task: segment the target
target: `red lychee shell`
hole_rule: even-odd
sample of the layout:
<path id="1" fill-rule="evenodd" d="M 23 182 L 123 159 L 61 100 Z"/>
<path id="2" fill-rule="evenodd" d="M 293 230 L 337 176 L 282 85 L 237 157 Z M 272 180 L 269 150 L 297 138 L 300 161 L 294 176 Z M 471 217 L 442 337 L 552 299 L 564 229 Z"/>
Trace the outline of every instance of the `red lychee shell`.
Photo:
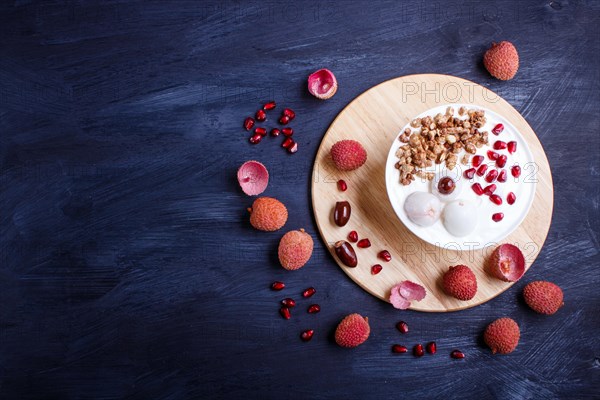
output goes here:
<path id="1" fill-rule="evenodd" d="M 269 180 L 269 174 L 267 168 L 262 163 L 252 160 L 246 162 L 238 169 L 237 178 L 240 185 L 245 194 L 252 196 L 261 194 L 267 187 Z"/>
<path id="2" fill-rule="evenodd" d="M 316 97 L 322 100 L 325 100 L 330 98 L 336 93 L 338 86 L 337 80 L 332 72 L 327 69 L 321 69 L 311 74 L 308 78 L 308 89 L 311 94 Z"/>
<path id="3" fill-rule="evenodd" d="M 530 308 L 541 314 L 551 315 L 557 312 L 560 307 L 564 305 L 563 300 L 563 292 L 560 287 L 553 283 L 545 281 L 535 281 L 526 285 L 523 290 L 523 294 L 525 301 Z"/>
<path id="4" fill-rule="evenodd" d="M 367 161 L 367 153 L 363 146 L 358 141 L 352 140 L 341 140 L 334 144 L 331 149 L 331 157 L 337 168 L 342 171 L 349 171 L 354 170 L 362 166 Z"/>
<path id="5" fill-rule="evenodd" d="M 424 287 L 416 283 L 406 280 L 405 280 L 391 288 L 390 293 L 389 300 L 393 307 L 400 309 L 408 309 L 411 305 L 411 301 L 420 301 L 426 297 L 426 291 Z"/>
<path id="6" fill-rule="evenodd" d="M 284 204 L 274 198 L 266 197 L 260 197 L 254 201 L 253 206 L 247 210 L 250 212 L 250 222 L 253 227 L 259 230 L 266 231 L 276 231 L 285 225 L 288 217 L 288 213 Z"/>
<path id="7" fill-rule="evenodd" d="M 501 280 L 508 282 L 516 282 L 522 277 L 525 271 L 525 260 L 523 254 L 519 249 L 519 248 L 511 244 L 502 244 L 496 248 L 488 260 L 487 267 L 489 273 Z"/>
<path id="8" fill-rule="evenodd" d="M 468 266 L 462 265 L 448 267 L 450 269 L 444 274 L 442 283 L 445 293 L 462 301 L 470 300 L 474 297 L 477 291 L 477 283 L 476 276 Z"/>
<path id="9" fill-rule="evenodd" d="M 368 339 L 370 332 L 370 327 L 368 323 L 368 318 L 360 316 L 362 315 L 355 313 L 347 316 L 340 322 L 335 331 L 335 341 L 340 347 L 352 348 L 356 347 L 363 343 Z"/>
<path id="10" fill-rule="evenodd" d="M 281 238 L 278 249 L 278 255 L 281 265 L 288 270 L 296 270 L 302 267 L 307 263 L 311 256 L 313 251 L 313 240 L 311 236 L 302 229 L 288 232 Z"/>
<path id="11" fill-rule="evenodd" d="M 511 80 L 515 75 L 519 67 L 519 58 L 518 53 L 514 45 L 506 40 L 499 43 L 492 43 L 492 46 L 485 52 L 483 61 L 485 67 L 491 75 L 501 80 Z"/>
<path id="12" fill-rule="evenodd" d="M 520 336 L 520 332 L 518 324 L 511 318 L 504 317 L 496 320 L 488 325 L 484 333 L 484 341 L 490 348 L 493 354 L 499 353 L 500 354 L 508 354 L 515 350 L 518 344 Z"/>

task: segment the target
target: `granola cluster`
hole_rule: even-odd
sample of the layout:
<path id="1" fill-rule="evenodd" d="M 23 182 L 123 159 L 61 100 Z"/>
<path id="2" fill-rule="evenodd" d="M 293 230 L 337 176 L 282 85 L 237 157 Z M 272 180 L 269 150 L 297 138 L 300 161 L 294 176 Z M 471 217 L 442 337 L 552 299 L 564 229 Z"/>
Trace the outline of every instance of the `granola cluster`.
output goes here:
<path id="1" fill-rule="evenodd" d="M 477 149 L 488 143 L 488 131 L 479 131 L 486 123 L 485 112 L 481 110 L 460 108 L 458 112 L 459 117 L 454 117 L 454 107 L 448 107 L 443 115 L 439 113 L 433 117 L 429 116 L 412 120 L 410 126 L 414 129 L 408 128 L 400 135 L 399 139 L 403 144 L 395 154 L 399 159 L 395 166 L 400 171 L 400 184 L 408 185 L 418 177 L 430 180 L 434 177 L 434 172 L 426 172 L 425 168 L 433 166 L 433 163 L 440 164 L 444 162 L 448 169 L 454 169 L 458 159 L 458 154 L 464 150 L 466 153 L 460 162 L 467 165 L 471 154 L 475 154 Z"/>

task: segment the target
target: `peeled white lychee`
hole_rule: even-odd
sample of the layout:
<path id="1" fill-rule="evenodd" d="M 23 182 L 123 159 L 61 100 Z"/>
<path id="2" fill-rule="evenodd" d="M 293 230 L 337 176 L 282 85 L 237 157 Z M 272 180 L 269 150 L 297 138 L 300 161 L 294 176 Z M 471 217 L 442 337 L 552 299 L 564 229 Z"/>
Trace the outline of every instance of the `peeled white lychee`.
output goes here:
<path id="1" fill-rule="evenodd" d="M 473 232 L 477 226 L 478 218 L 476 207 L 472 202 L 460 199 L 450 203 L 445 207 L 444 212 L 443 224 L 449 233 L 457 237 L 463 237 Z"/>
<path id="2" fill-rule="evenodd" d="M 440 200 L 435 196 L 426 192 L 414 192 L 406 198 L 404 205 L 404 209 L 409 219 L 414 223 L 420 226 L 427 227 L 432 225 L 440 218 L 442 207 Z"/>

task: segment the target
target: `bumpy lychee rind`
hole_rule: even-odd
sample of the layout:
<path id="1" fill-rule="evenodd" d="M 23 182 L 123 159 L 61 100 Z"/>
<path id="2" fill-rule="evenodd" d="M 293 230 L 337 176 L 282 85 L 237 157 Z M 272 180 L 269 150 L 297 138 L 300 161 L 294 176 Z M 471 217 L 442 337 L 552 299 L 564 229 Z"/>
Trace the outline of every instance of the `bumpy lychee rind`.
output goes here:
<path id="1" fill-rule="evenodd" d="M 499 43 L 492 43 L 492 46 L 485 52 L 483 61 L 485 67 L 491 75 L 500 80 L 509 80 L 513 78 L 517 72 L 519 67 L 519 58 L 518 53 L 514 45 L 506 40 Z"/>
<path id="2" fill-rule="evenodd" d="M 349 171 L 354 170 L 362 166 L 367 161 L 367 153 L 362 144 L 354 140 L 341 140 L 334 144 L 331 149 L 331 156 L 334 163 L 339 170 L 344 171 Z"/>
<path id="3" fill-rule="evenodd" d="M 336 343 L 341 347 L 352 348 L 356 347 L 363 343 L 368 339 L 370 332 L 370 327 L 368 323 L 368 318 L 363 317 L 359 314 L 355 313 L 347 316 L 340 322 L 336 329 L 335 338 Z"/>
<path id="4" fill-rule="evenodd" d="M 516 282 L 522 277 L 525 271 L 525 259 L 523 254 L 519 248 L 511 244 L 503 244 L 498 246 L 491 255 L 486 265 L 487 271 L 493 276 L 501 280 L 508 282 Z"/>
<path id="5" fill-rule="evenodd" d="M 520 336 L 520 332 L 518 324 L 512 319 L 507 317 L 498 319 L 488 325 L 484 333 L 484 341 L 490 348 L 493 354 L 499 353 L 500 354 L 507 354 L 513 352 L 516 348 L 518 344 Z"/>
<path id="6" fill-rule="evenodd" d="M 448 267 L 450 269 L 444 274 L 442 282 L 445 293 L 460 300 L 466 301 L 472 299 L 475 295 L 477 291 L 477 283 L 476 276 L 468 266 L 462 265 Z"/>
<path id="7" fill-rule="evenodd" d="M 253 227 L 259 230 L 266 231 L 275 231 L 283 227 L 286 222 L 288 217 L 288 213 L 285 205 L 275 198 L 266 197 L 262 197 L 255 200 L 251 208 L 247 209 L 250 213 L 250 222 Z"/>
<path id="8" fill-rule="evenodd" d="M 553 283 L 545 281 L 535 281 L 526 285 L 523 291 L 524 300 L 531 309 L 540 314 L 551 315 L 557 312 L 560 307 L 564 305 L 563 300 L 563 292 L 560 287 Z"/>
<path id="9" fill-rule="evenodd" d="M 302 229 L 288 232 L 280 239 L 278 251 L 279 260 L 283 268 L 290 270 L 296 270 L 304 266 L 311 257 L 313 249 L 313 240 L 311 236 Z"/>

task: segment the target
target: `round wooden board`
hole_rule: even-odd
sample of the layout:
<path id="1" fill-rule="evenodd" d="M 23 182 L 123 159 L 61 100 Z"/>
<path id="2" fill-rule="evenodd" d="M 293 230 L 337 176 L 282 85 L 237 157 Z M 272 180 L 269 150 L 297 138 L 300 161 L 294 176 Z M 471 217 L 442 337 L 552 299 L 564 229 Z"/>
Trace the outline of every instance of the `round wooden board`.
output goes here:
<path id="1" fill-rule="evenodd" d="M 510 104 L 493 92 L 473 82 L 451 76 L 432 74 L 424 74 L 401 77 L 384 82 L 366 91 L 348 105 L 336 118 L 326 133 L 318 150 L 313 171 L 312 200 L 316 220 L 321 236 L 338 264 L 355 282 L 372 295 L 388 302 L 391 286 L 406 279 L 422 284 L 427 290 L 426 299 L 412 303 L 411 310 L 430 312 L 441 312 L 461 310 L 481 304 L 500 294 L 512 285 L 491 277 L 484 272 L 484 262 L 495 246 L 489 246 L 480 250 L 458 251 L 451 247 L 441 248 L 426 243 L 411 233 L 397 217 L 388 199 L 385 184 L 385 164 L 390 147 L 402 128 L 415 116 L 440 104 L 464 103 L 481 106 L 503 115 L 518 129 L 527 142 L 538 167 L 535 199 L 525 221 L 502 243 L 511 243 L 520 247 L 525 255 L 528 270 L 542 248 L 550 226 L 553 206 L 553 183 L 547 157 L 535 133 L 525 120 Z M 467 264 L 477 275 L 478 289 L 476 296 L 470 301 L 459 301 L 444 294 L 439 280 L 450 265 Z M 329 156 L 330 147 L 341 139 L 354 139 L 360 141 L 368 152 L 368 161 L 360 169 L 349 172 L 337 171 Z M 369 238 L 372 244 L 367 250 L 355 247 L 359 262 L 357 268 L 349 268 L 340 263 L 334 253 L 333 243 L 346 238 L 351 229 L 358 231 L 361 238 Z M 334 224 L 332 215 L 335 201 L 348 200 L 352 207 L 352 215 L 348 224 L 341 228 Z M 394 258 L 386 264 L 377 258 L 377 253 L 383 249 L 389 250 Z M 344 179 L 350 188 L 345 192 L 338 191 L 336 182 L 340 179 Z M 370 273 L 373 264 L 383 264 L 383 271 L 375 276 Z"/>

